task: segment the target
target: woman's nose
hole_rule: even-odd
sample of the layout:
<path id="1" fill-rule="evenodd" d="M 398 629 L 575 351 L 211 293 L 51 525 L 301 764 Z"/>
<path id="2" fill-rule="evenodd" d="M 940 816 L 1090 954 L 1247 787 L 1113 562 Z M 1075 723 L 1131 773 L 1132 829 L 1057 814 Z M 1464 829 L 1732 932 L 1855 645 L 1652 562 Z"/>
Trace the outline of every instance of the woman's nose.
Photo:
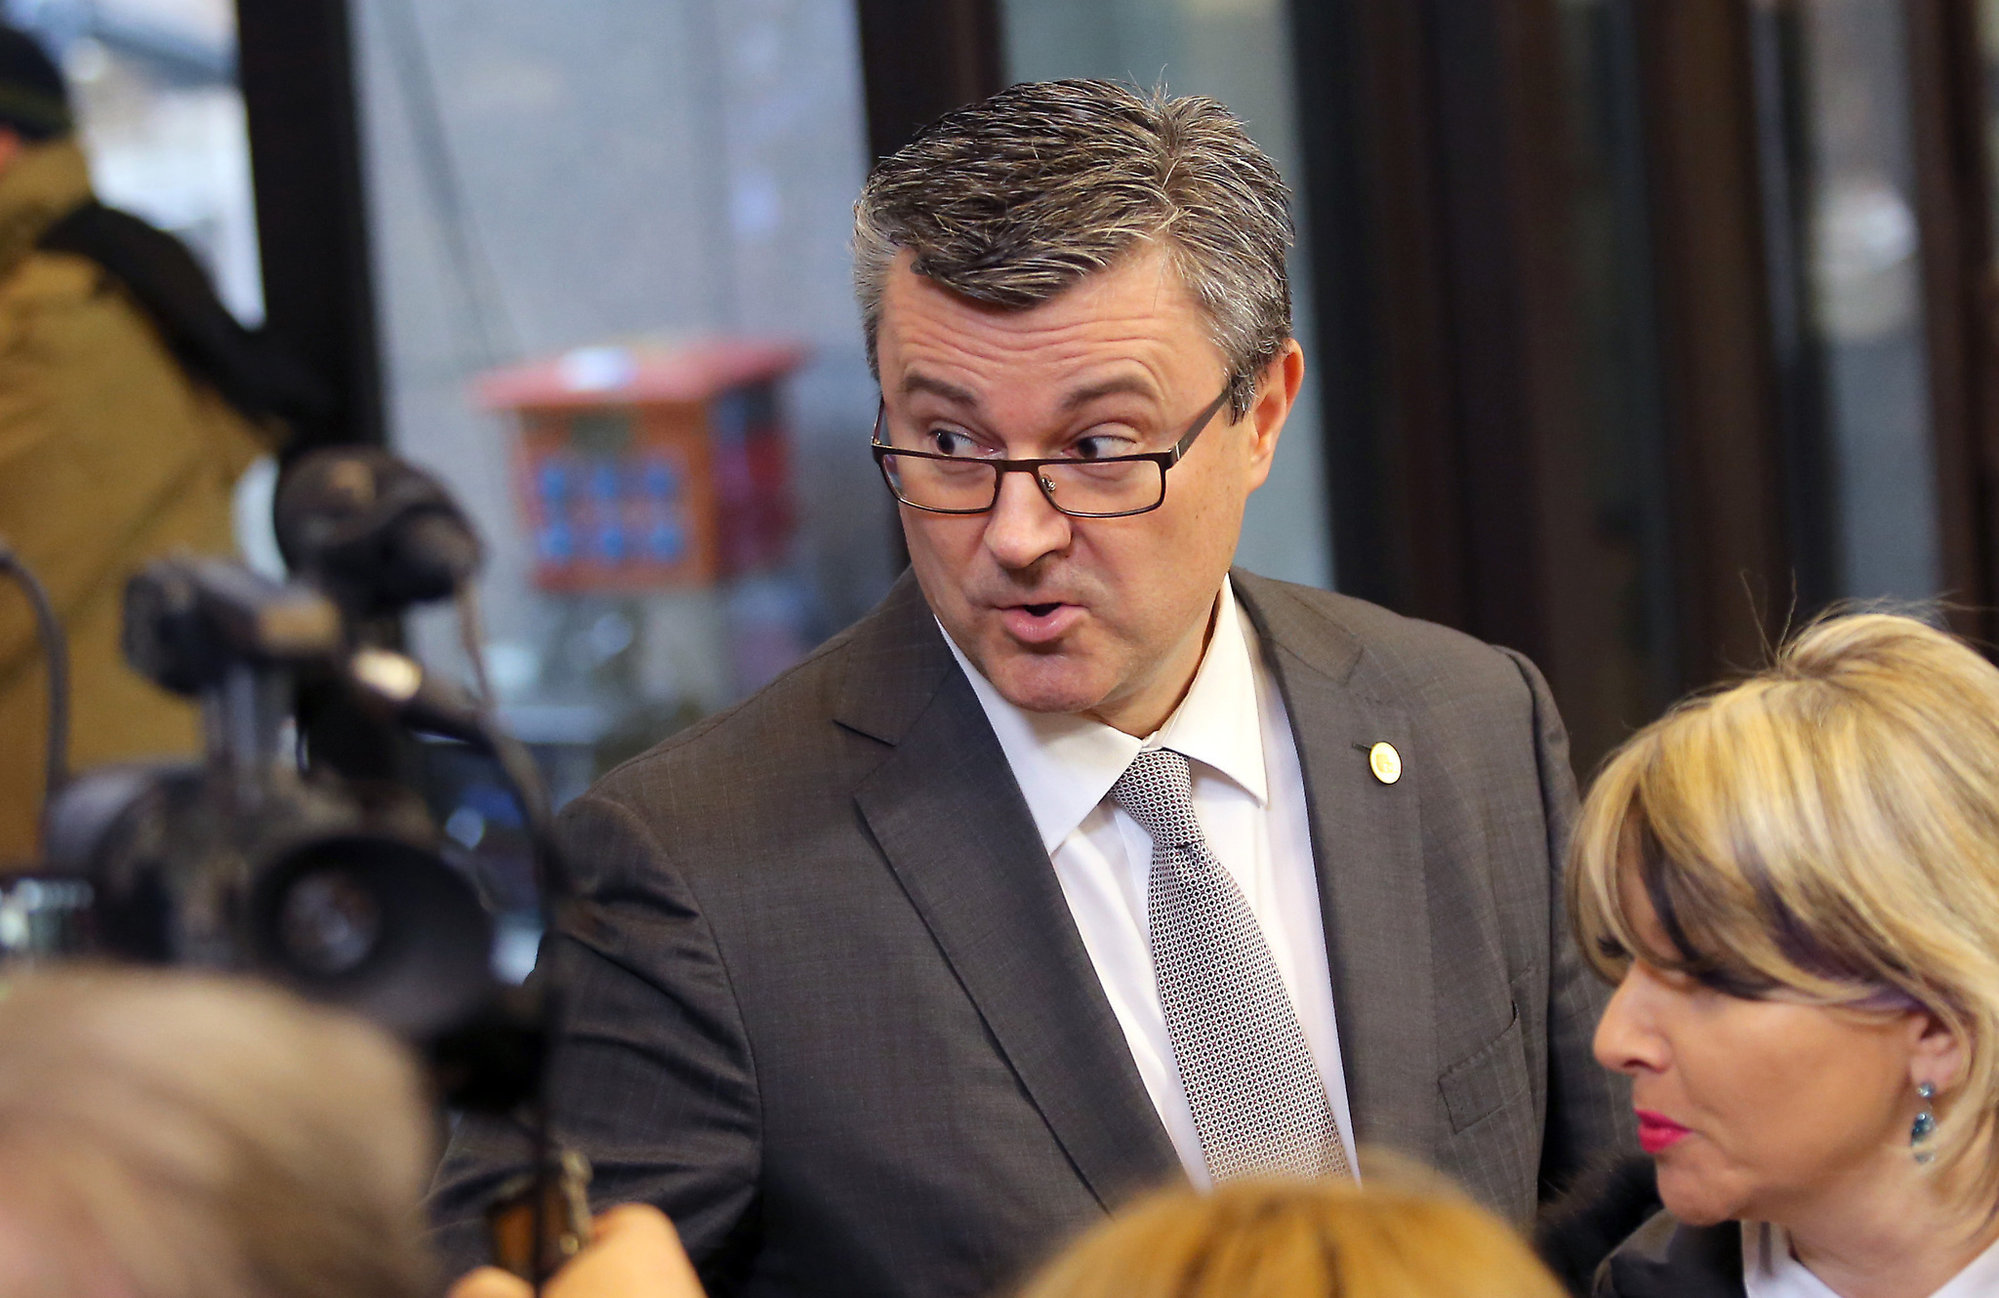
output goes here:
<path id="1" fill-rule="evenodd" d="M 1643 972 L 1635 964 L 1619 983 L 1597 1026 L 1593 1041 L 1594 1054 L 1599 1063 L 1607 1069 L 1627 1074 L 1663 1069 L 1668 1059 L 1667 1043 L 1650 1011 Z"/>

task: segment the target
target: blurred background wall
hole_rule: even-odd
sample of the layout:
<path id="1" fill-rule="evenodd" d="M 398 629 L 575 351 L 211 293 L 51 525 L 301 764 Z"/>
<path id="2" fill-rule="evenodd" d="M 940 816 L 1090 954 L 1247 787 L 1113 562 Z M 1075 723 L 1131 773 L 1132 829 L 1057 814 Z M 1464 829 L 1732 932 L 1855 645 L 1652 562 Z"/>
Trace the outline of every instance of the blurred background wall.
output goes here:
<path id="1" fill-rule="evenodd" d="M 1999 591 L 1993 167 L 1999 3 L 1967 0 L 587 0 L 0 0 L 57 48 L 77 88 L 100 188 L 192 241 L 241 315 L 267 319 L 342 395 L 341 437 L 383 441 L 440 473 L 471 506 L 492 547 L 485 607 L 499 691 L 567 790 L 613 759 L 749 689 L 869 606 L 901 567 L 891 511 L 862 447 L 875 406 L 847 285 L 847 211 L 868 163 L 935 115 L 1017 79 L 1094 74 L 1223 98 L 1283 165 L 1296 190 L 1295 298 L 1311 376 L 1271 485 L 1255 500 L 1240 558 L 1260 571 L 1338 588 L 1526 650 L 1548 671 L 1584 767 L 1676 695 L 1751 662 L 1781 629 L 1837 599 L 1949 597 L 1957 629 L 1990 639 Z M 424 655 L 463 668 L 445 628 L 418 619 L 409 632 Z M 758 499 L 779 503 L 701 552 L 696 542 Z M 742 356 L 787 357 L 745 378 Z"/>

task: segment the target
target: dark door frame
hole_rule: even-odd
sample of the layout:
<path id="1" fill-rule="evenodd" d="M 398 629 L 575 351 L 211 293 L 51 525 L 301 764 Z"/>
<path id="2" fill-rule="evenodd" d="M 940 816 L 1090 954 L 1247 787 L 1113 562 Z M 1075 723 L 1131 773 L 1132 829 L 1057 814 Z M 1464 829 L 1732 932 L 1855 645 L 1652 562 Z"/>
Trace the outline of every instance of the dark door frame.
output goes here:
<path id="1" fill-rule="evenodd" d="M 330 441 L 382 444 L 386 435 L 348 0 L 238 0 L 239 76 L 247 119 L 268 332 L 324 381 L 335 402 Z"/>
<path id="2" fill-rule="evenodd" d="M 1999 264 L 1995 262 L 1992 177 L 1987 138 L 1991 129 L 1976 0 L 1907 0 L 1917 196 L 1936 462 L 1938 515 L 1944 582 L 1953 604 L 1947 611 L 1953 628 L 1990 646 L 1999 636 L 1999 450 Z"/>
<path id="3" fill-rule="evenodd" d="M 994 94 L 1004 86 L 999 0 L 856 0 L 871 157 L 882 158 L 908 142 L 918 129 L 948 111 Z"/>

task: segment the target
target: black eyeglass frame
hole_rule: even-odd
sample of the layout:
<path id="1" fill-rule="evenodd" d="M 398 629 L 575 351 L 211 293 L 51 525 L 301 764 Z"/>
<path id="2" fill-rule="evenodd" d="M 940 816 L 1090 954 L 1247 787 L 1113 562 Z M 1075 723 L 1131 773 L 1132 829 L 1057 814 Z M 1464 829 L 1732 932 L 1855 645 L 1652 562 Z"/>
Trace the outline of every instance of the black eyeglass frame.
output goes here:
<path id="1" fill-rule="evenodd" d="M 899 503 L 928 513 L 970 517 L 994 510 L 1006 472 L 1030 473 L 1050 504 L 1066 516 L 1082 518 L 1114 518 L 1135 516 L 1161 509 L 1166 499 L 1166 474 L 1185 454 L 1226 403 L 1232 392 L 1231 383 L 1192 421 L 1185 433 L 1166 450 L 1086 460 L 1065 456 L 1015 459 L 962 456 L 897 448 L 880 440 L 886 400 L 879 402 L 870 444 L 874 458 L 885 483 Z M 1121 463 L 1152 463 L 1159 467 L 1160 483 L 1158 500 L 1143 508 L 1099 513 L 1069 509 L 1056 500 L 1052 486 L 1039 472 L 1044 466 L 1060 464 L 1099 466 Z M 945 509 L 909 501 L 898 489 L 885 461 L 891 455 L 964 464 L 975 463 L 994 466 L 993 493 L 986 506 L 975 509 Z"/>

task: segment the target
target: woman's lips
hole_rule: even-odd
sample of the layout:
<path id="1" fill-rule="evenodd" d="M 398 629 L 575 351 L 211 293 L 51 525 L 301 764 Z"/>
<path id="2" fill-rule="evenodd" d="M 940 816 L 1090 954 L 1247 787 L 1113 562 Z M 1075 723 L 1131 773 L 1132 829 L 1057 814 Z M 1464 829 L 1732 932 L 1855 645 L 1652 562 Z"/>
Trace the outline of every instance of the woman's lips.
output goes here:
<path id="1" fill-rule="evenodd" d="M 1023 644 L 1043 644 L 1056 640 L 1073 628 L 1086 612 L 1082 606 L 1055 602 L 1005 606 L 1000 609 L 1002 625 L 1010 637 Z"/>
<path id="2" fill-rule="evenodd" d="M 1691 1133 L 1688 1128 L 1660 1114 L 1644 1110 L 1637 1110 L 1639 1143 L 1647 1154 L 1657 1155 Z"/>

